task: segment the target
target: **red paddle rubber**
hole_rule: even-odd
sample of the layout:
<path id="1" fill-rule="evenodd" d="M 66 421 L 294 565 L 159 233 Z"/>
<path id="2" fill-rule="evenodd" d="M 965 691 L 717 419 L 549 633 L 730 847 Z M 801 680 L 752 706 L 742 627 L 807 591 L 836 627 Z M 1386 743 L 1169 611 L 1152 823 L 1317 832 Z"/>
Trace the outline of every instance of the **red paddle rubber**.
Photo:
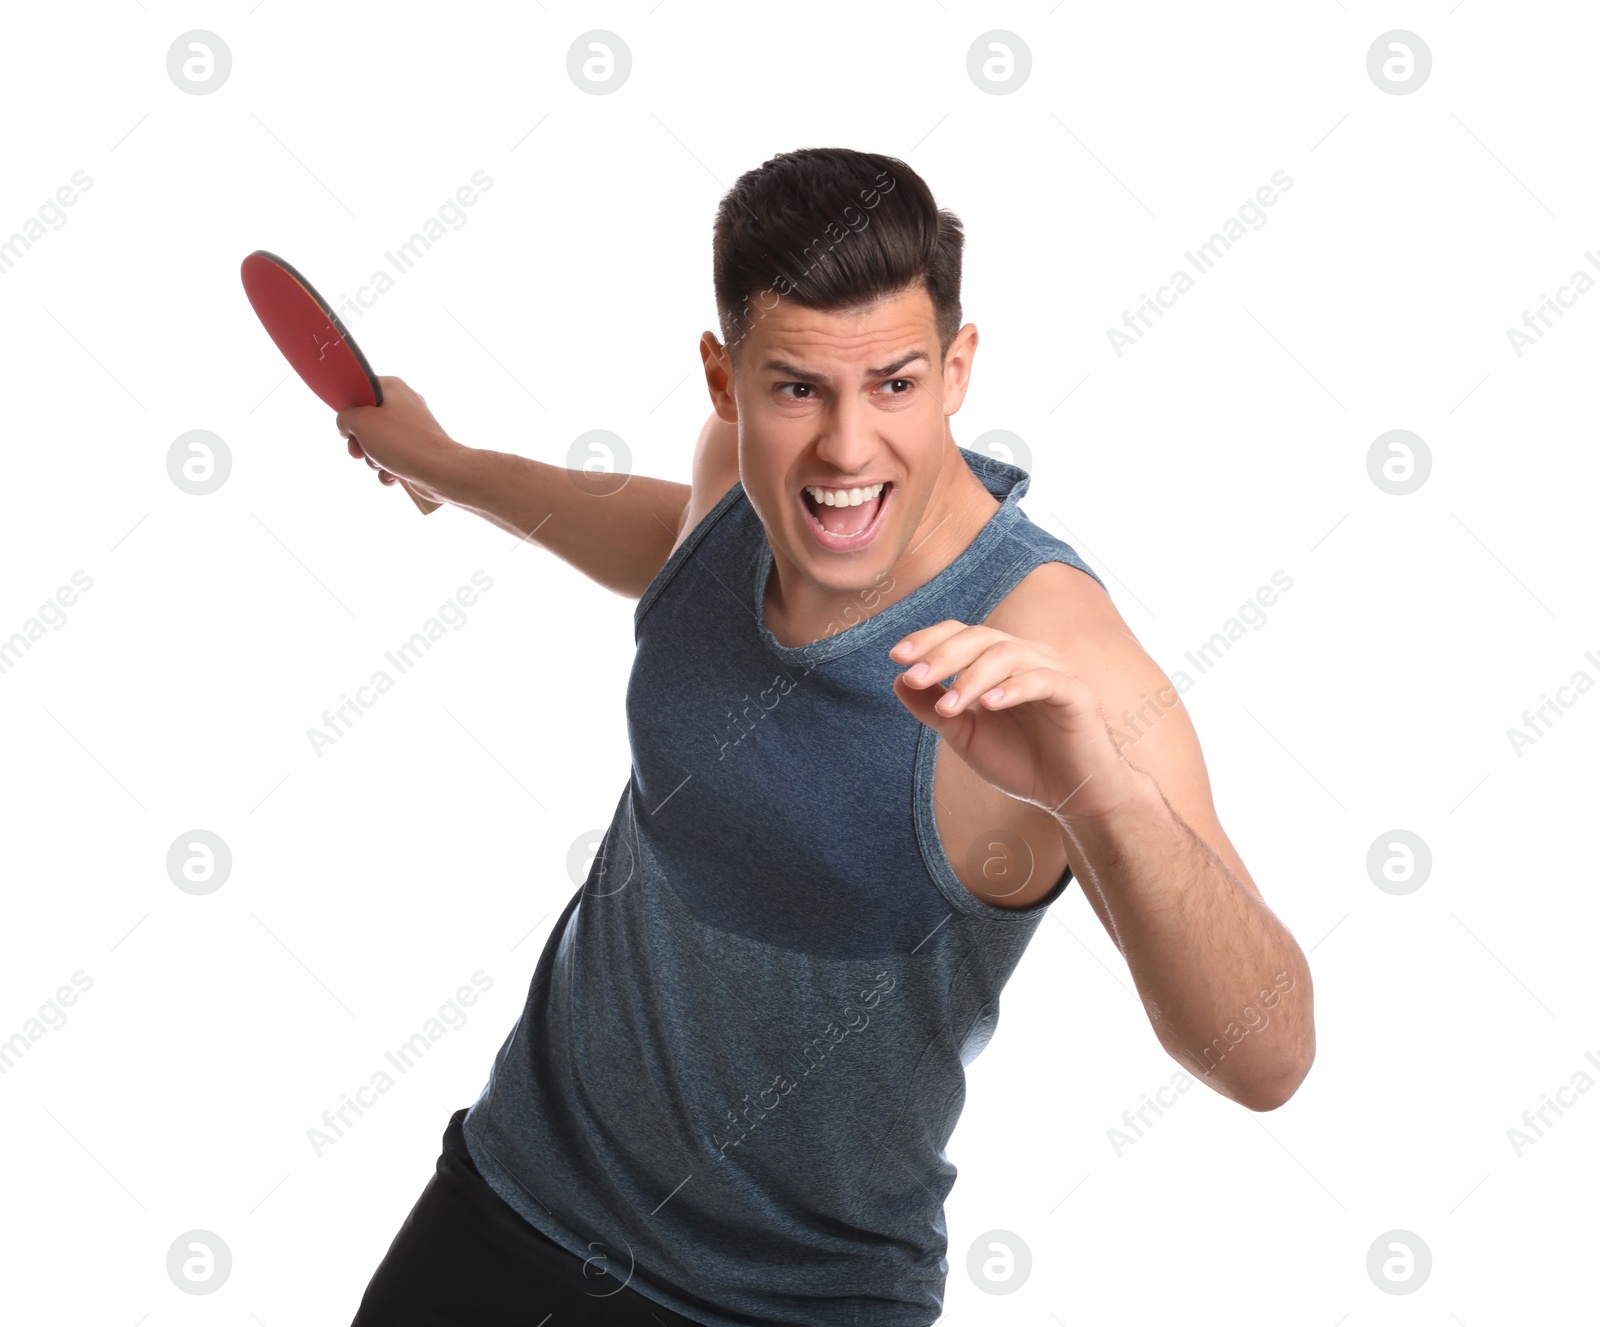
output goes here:
<path id="1" fill-rule="evenodd" d="M 337 412 L 357 405 L 376 406 L 382 403 L 382 390 L 366 359 L 340 319 L 305 278 L 287 262 L 263 249 L 247 255 L 241 266 L 241 277 L 248 299 L 266 331 L 295 372 L 324 403 Z M 439 504 L 421 496 L 402 480 L 398 480 L 424 515 L 436 510 Z"/>

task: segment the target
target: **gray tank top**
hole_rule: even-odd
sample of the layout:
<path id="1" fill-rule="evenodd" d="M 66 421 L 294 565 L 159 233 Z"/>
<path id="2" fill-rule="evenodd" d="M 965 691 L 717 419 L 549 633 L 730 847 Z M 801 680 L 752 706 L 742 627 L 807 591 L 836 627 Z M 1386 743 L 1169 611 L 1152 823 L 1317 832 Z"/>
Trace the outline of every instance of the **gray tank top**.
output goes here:
<path id="1" fill-rule="evenodd" d="M 635 608 L 636 655 L 625 702 L 633 769 L 586 879 L 557 920 L 532 978 L 525 1006 L 463 1124 L 470 1155 L 492 1188 L 529 1223 L 591 1265 L 597 1296 L 621 1283 L 696 1322 L 742 1327 L 925 1327 L 939 1317 L 949 1265 L 943 1205 L 957 1174 L 945 1151 L 965 1099 L 965 1070 L 994 1033 L 1002 990 L 1048 907 L 1070 883 L 1070 868 L 1037 905 L 1009 911 L 977 900 L 958 880 L 939 840 L 932 795 L 938 738 L 895 698 L 889 648 L 910 631 L 947 619 L 979 623 L 1034 566 L 1060 560 L 1097 577 L 1068 545 L 1033 524 L 1017 505 L 1030 480 L 1020 468 L 960 447 L 962 459 L 1003 504 L 947 568 L 897 602 L 800 648 L 781 645 L 762 620 L 773 555 L 762 523 L 737 483 L 667 560 Z"/>

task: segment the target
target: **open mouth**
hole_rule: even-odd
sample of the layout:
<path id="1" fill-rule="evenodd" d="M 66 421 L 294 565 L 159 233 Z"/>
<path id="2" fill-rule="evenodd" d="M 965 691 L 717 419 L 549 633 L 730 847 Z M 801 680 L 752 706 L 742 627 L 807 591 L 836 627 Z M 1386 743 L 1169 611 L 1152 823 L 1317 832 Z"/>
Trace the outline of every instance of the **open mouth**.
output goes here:
<path id="1" fill-rule="evenodd" d="M 832 490 L 835 502 L 819 501 L 812 488 L 802 488 L 800 496 L 813 532 L 829 547 L 844 548 L 866 541 L 877 529 L 893 488 L 892 480 L 850 491 Z"/>

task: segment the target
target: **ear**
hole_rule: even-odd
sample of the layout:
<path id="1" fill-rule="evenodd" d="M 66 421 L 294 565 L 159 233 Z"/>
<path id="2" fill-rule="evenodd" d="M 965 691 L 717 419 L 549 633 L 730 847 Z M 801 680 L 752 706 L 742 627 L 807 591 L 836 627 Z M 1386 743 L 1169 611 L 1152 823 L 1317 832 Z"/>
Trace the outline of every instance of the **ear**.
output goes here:
<path id="1" fill-rule="evenodd" d="M 712 332 L 706 331 L 700 340 L 699 347 L 705 372 L 708 391 L 714 411 L 720 419 L 730 424 L 737 422 L 737 407 L 734 395 L 734 370 L 731 352 L 728 347 L 723 346 Z"/>
<path id="2" fill-rule="evenodd" d="M 944 414 L 948 417 L 958 412 L 963 403 L 969 382 L 979 338 L 976 326 L 968 322 L 956 334 L 944 359 L 943 370 Z"/>

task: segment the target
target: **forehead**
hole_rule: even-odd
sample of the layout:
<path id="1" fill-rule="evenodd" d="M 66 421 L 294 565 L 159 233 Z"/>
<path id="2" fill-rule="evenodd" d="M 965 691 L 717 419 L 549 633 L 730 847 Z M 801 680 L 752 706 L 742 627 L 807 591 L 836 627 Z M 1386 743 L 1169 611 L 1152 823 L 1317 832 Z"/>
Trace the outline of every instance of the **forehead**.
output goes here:
<path id="1" fill-rule="evenodd" d="M 889 351 L 919 345 L 936 356 L 936 321 L 934 308 L 925 287 L 919 283 L 903 292 L 854 309 L 829 311 L 810 309 L 782 297 L 758 319 L 740 350 L 747 363 L 760 364 L 769 353 L 791 359 L 832 360 L 844 363 L 877 363 Z"/>

